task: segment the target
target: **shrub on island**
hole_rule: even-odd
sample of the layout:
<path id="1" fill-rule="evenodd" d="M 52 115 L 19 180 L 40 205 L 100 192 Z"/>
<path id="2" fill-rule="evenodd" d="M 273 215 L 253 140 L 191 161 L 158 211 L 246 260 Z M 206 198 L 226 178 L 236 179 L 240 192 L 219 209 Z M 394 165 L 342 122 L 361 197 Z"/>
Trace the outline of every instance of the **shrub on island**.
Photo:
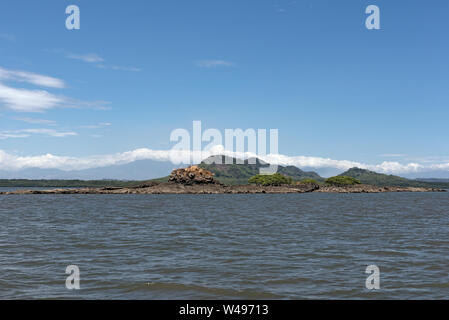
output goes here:
<path id="1" fill-rule="evenodd" d="M 352 177 L 344 176 L 336 176 L 334 177 L 329 178 L 324 181 L 328 184 L 336 186 L 347 186 L 360 184 L 362 183 L 358 180 Z"/>
<path id="2" fill-rule="evenodd" d="M 309 179 L 304 179 L 299 182 L 301 184 L 318 184 L 318 182 L 316 180 L 308 178 Z"/>
<path id="3" fill-rule="evenodd" d="M 247 181 L 251 184 L 255 184 L 265 186 L 279 186 L 283 185 L 292 184 L 293 180 L 289 177 L 287 177 L 278 173 L 274 173 L 276 174 L 268 175 L 257 175 L 252 177 Z"/>

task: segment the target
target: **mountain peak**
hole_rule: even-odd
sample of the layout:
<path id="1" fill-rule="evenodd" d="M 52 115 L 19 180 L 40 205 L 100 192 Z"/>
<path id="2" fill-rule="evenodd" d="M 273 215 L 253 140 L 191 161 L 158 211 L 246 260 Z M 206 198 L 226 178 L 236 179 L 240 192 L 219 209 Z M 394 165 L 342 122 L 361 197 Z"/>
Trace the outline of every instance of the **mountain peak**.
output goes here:
<path id="1" fill-rule="evenodd" d="M 269 164 L 260 159 L 255 157 L 246 159 L 244 160 L 231 157 L 224 155 L 213 155 L 203 160 L 201 163 L 206 164 L 214 164 L 218 165 L 225 164 L 240 164 L 259 165 L 267 165 Z"/>

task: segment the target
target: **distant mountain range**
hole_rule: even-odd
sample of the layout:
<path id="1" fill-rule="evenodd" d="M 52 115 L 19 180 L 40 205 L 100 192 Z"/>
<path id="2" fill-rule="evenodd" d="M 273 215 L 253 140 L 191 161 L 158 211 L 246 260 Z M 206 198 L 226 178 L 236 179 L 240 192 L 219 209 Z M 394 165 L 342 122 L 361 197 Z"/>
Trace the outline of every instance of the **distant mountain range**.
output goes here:
<path id="1" fill-rule="evenodd" d="M 165 181 L 171 171 L 176 168 L 185 167 L 185 165 L 175 165 L 169 162 L 146 160 L 140 160 L 128 164 L 76 171 L 66 171 L 50 169 L 29 169 L 13 172 L 0 170 L 0 187 L 23 186 L 29 187 L 34 186 L 54 187 L 67 186 L 118 186 L 129 185 L 129 182 L 153 180 Z M 247 184 L 250 177 L 259 174 L 259 169 L 270 165 L 259 159 L 252 159 L 254 164 L 246 160 L 241 164 L 236 164 L 236 159 L 223 156 L 214 156 L 203 160 L 199 166 L 213 172 L 218 180 L 226 184 Z M 398 176 L 382 174 L 358 168 L 353 168 L 340 174 L 356 178 L 365 184 L 381 186 L 426 187 L 449 188 L 449 179 L 408 179 Z M 294 166 L 278 166 L 278 173 L 288 176 L 297 181 L 308 179 L 313 179 L 319 182 L 324 182 L 324 178 L 314 171 L 306 171 Z M 17 181 L 17 179 L 28 179 L 28 181 Z M 89 180 L 87 181 L 72 181 L 74 180 Z M 334 171 L 332 175 L 340 173 Z"/>
<path id="2" fill-rule="evenodd" d="M 25 179 L 70 180 L 76 179 L 87 180 L 109 180 L 113 179 L 118 180 L 147 180 L 157 178 L 162 176 L 166 176 L 175 168 L 180 167 L 170 162 L 147 160 L 140 160 L 128 164 L 109 166 L 99 168 L 71 171 L 66 171 L 55 169 L 41 169 L 35 168 L 25 169 L 18 171 L 5 171 L 0 169 L 0 179 Z"/>

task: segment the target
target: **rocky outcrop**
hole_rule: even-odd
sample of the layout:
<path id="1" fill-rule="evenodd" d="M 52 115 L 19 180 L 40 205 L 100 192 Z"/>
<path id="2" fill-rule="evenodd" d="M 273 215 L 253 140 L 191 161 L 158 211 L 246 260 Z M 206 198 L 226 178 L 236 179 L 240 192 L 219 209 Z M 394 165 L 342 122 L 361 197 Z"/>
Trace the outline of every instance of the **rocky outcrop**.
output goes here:
<path id="1" fill-rule="evenodd" d="M 197 166 L 193 166 L 183 169 L 179 169 L 173 170 L 169 177 L 169 182 L 172 182 L 186 185 L 207 184 L 221 184 L 216 180 L 214 178 L 214 174 L 206 169 L 203 169 Z"/>
<path id="2" fill-rule="evenodd" d="M 415 187 L 382 187 L 369 185 L 365 185 L 361 184 L 362 185 L 342 186 L 328 186 L 330 185 L 321 186 L 316 192 L 333 193 L 374 193 L 395 192 L 443 192 L 446 190 L 433 188 Z"/>
<path id="3" fill-rule="evenodd" d="M 55 194 L 276 194 L 299 193 L 321 192 L 330 193 L 372 193 L 395 192 L 441 192 L 446 190 L 429 188 L 411 188 L 389 187 L 380 187 L 365 185 L 343 187 L 329 186 L 322 186 L 315 184 L 304 184 L 276 186 L 242 185 L 229 186 L 213 183 L 197 183 L 191 184 L 167 182 L 161 183 L 150 183 L 136 187 L 122 188 L 90 188 L 68 189 L 38 190 L 21 190 L 10 192 L 0 192 L 0 195 L 27 195 L 38 194 L 42 195 Z"/>

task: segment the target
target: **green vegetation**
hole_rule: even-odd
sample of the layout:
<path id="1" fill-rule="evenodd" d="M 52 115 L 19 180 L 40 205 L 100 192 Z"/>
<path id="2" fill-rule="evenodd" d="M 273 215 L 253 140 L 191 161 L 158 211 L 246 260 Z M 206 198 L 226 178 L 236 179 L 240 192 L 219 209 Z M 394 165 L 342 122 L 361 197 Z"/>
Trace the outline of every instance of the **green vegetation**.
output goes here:
<path id="1" fill-rule="evenodd" d="M 279 186 L 288 184 L 292 184 L 293 181 L 291 177 L 287 177 L 278 173 L 270 175 L 261 175 L 259 174 L 250 178 L 248 182 L 252 184 L 256 184 L 264 186 Z"/>
<path id="2" fill-rule="evenodd" d="M 305 184 L 318 184 L 318 182 L 316 180 L 312 179 L 308 178 L 310 179 L 304 179 L 300 181 L 300 183 Z"/>
<path id="3" fill-rule="evenodd" d="M 328 184 L 336 186 L 346 186 L 360 184 L 362 183 L 358 180 L 352 177 L 344 176 L 337 176 L 329 178 L 324 181 Z"/>

